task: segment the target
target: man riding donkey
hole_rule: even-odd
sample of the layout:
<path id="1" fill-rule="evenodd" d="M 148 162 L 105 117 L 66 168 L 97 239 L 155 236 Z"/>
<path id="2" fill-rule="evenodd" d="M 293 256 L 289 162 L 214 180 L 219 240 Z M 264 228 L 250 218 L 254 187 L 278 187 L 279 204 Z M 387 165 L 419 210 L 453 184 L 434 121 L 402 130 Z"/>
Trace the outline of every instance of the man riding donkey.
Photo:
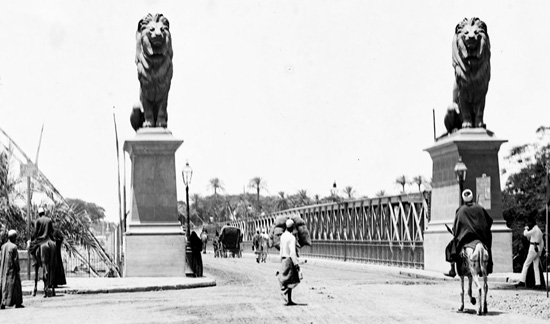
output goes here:
<path id="1" fill-rule="evenodd" d="M 47 268 L 47 265 L 42 262 L 43 257 L 37 257 L 37 251 L 41 251 L 40 247 L 44 244 L 48 244 L 53 250 L 49 256 L 53 258 L 53 262 L 54 267 L 47 272 L 47 277 L 48 285 L 45 284 L 45 293 L 48 287 L 53 287 L 55 284 L 55 266 L 57 263 L 55 251 L 56 247 L 54 237 L 54 229 L 52 219 L 47 217 L 43 208 L 38 209 L 39 218 L 36 219 L 34 223 L 34 229 L 29 247 L 29 252 L 33 257 L 33 266 L 36 270 L 39 267 Z M 33 295 L 36 295 L 36 286 L 37 278 L 35 278 L 35 287 Z M 55 296 L 55 290 L 53 290 L 52 295 Z"/>
<path id="2" fill-rule="evenodd" d="M 492 274 L 493 264 L 491 248 L 492 242 L 492 237 L 491 228 L 493 220 L 483 207 L 473 202 L 473 195 L 471 189 L 467 189 L 462 192 L 462 197 L 464 204 L 457 209 L 452 232 L 454 236 L 453 240 L 446 246 L 446 261 L 451 262 L 451 268 L 449 272 L 443 274 L 450 277 L 455 277 L 457 273 L 455 269 L 455 262 L 461 264 L 461 251 L 466 247 L 470 247 L 474 249 L 477 243 L 481 242 L 487 249 L 489 256 L 489 260 L 487 266 L 487 274 Z M 459 275 L 463 275 L 460 265 L 457 269 Z"/>

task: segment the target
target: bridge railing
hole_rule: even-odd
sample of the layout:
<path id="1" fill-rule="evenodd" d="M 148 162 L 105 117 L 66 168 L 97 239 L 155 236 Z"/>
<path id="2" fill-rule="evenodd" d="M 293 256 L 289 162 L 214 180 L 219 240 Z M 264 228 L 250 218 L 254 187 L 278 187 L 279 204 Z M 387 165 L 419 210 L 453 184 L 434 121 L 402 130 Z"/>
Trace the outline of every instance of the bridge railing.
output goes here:
<path id="1" fill-rule="evenodd" d="M 243 240 L 245 249 L 249 248 L 253 236 L 256 230 L 269 230 L 273 225 L 276 217 L 280 215 L 300 215 L 305 221 L 311 235 L 312 245 L 301 248 L 300 255 L 370 263 L 403 267 L 424 268 L 424 254 L 423 243 L 429 208 L 429 202 L 420 194 L 412 194 L 366 199 L 340 201 L 332 203 L 299 207 L 270 214 L 260 218 L 229 222 L 234 226 L 239 227 L 243 233 Z"/>

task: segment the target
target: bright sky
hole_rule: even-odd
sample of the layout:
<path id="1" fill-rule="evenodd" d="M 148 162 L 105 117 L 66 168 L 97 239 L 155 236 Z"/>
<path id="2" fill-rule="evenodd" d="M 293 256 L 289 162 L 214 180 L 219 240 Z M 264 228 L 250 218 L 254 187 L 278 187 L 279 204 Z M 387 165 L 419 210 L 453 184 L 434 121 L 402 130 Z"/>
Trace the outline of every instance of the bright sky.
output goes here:
<path id="1" fill-rule="evenodd" d="M 550 121 L 548 103 L 550 30 L 548 23 L 550 4 L 546 1 L 376 1 L 284 0 L 134 1 L 5 1 L 0 26 L 0 126 L 34 159 L 41 127 L 45 123 L 38 166 L 65 197 L 84 199 L 106 208 L 108 220 L 118 220 L 117 167 L 113 120 L 115 111 L 121 145 L 135 134 L 129 123 L 130 108 L 138 99 L 139 84 L 134 60 L 137 22 L 148 13 L 162 13 L 169 19 L 174 49 L 174 73 L 168 107 L 168 129 L 184 142 L 175 155 L 178 176 L 187 159 L 194 171 L 190 192 L 209 196 L 208 180 L 218 176 L 229 194 L 241 193 L 251 178 L 259 176 L 266 180 L 269 195 L 282 191 L 292 195 L 302 188 L 310 195 L 327 196 L 334 180 L 340 189 L 352 185 L 358 196 L 373 195 L 380 190 L 397 194 L 395 180 L 398 175 L 431 177 L 432 161 L 424 149 L 433 144 L 432 108 L 436 111 L 437 135 L 444 133 L 443 116 L 451 100 L 452 83 L 451 46 L 455 25 L 465 17 L 479 17 L 487 23 L 492 49 L 492 73 L 485 113 L 486 124 L 500 138 L 510 140 L 500 149 L 502 158 L 512 145 L 536 141 L 535 128 Z M 179 177 L 177 198 L 184 200 L 185 190 Z"/>

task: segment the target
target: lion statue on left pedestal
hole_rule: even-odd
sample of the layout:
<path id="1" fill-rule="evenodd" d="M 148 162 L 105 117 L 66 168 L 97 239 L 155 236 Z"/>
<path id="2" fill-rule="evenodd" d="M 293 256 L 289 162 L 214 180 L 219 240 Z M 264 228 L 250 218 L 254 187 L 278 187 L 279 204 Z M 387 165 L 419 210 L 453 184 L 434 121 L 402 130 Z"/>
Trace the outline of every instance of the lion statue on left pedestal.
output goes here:
<path id="1" fill-rule="evenodd" d="M 136 55 L 135 60 L 137 67 L 138 77 L 140 84 L 140 103 L 134 106 L 130 119 L 133 128 L 136 130 L 142 127 L 146 128 L 151 127 L 167 127 L 167 104 L 173 71 L 172 59 L 173 55 L 171 35 L 169 28 L 169 21 L 161 14 L 153 15 L 149 14 L 139 21 L 136 36 Z"/>
<path id="2" fill-rule="evenodd" d="M 455 75 L 455 81 L 453 89 L 453 104 L 449 107 L 446 119 L 446 126 L 449 133 L 454 130 L 457 120 L 461 120 L 461 128 L 486 128 L 483 117 L 484 116 L 485 100 L 488 89 L 491 73 L 490 60 L 491 54 L 490 43 L 486 24 L 478 18 L 465 19 L 455 27 L 455 33 L 452 46 L 452 56 Z M 453 115 L 453 111 L 459 111 L 459 115 L 457 114 Z"/>

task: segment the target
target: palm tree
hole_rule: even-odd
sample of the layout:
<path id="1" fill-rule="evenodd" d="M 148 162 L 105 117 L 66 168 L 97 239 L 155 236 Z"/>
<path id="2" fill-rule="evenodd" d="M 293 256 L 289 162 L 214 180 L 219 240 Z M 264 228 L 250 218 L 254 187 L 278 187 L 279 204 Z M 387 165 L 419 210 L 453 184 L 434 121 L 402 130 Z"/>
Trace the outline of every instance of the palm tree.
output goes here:
<path id="1" fill-rule="evenodd" d="M 303 189 L 297 192 L 297 200 L 296 207 L 306 206 L 310 204 L 311 199 L 307 196 L 307 191 Z"/>
<path id="2" fill-rule="evenodd" d="M 408 182 L 408 181 L 405 175 L 400 175 L 402 176 L 397 177 L 395 181 L 396 183 L 402 187 L 402 193 L 405 193 L 405 186 Z"/>
<path id="3" fill-rule="evenodd" d="M 222 181 L 218 178 L 216 177 L 211 179 L 210 178 L 208 188 L 214 190 L 214 195 L 217 199 L 217 194 L 218 190 L 223 191 L 224 189 Z"/>
<path id="4" fill-rule="evenodd" d="M 380 190 L 374 194 L 378 197 L 384 197 L 386 194 L 385 190 Z"/>
<path id="5" fill-rule="evenodd" d="M 274 206 L 277 211 L 289 209 L 290 203 L 290 202 L 287 196 L 286 198 L 284 191 L 277 192 L 279 196 L 275 202 L 275 206 Z"/>
<path id="6" fill-rule="evenodd" d="M 421 192 L 421 185 L 423 184 L 424 180 L 424 178 L 420 175 L 413 177 L 413 183 L 416 183 L 418 187 L 418 191 Z"/>
<path id="7" fill-rule="evenodd" d="M 265 189 L 266 189 L 266 185 L 264 180 L 260 177 L 255 177 L 251 179 L 250 180 L 248 186 L 250 188 L 252 188 L 256 190 L 257 200 L 257 206 L 258 214 L 262 213 L 261 212 L 260 199 L 260 190 Z"/>
<path id="8" fill-rule="evenodd" d="M 346 186 L 344 189 L 344 193 L 347 194 L 349 199 L 352 199 L 355 191 L 352 186 Z"/>

